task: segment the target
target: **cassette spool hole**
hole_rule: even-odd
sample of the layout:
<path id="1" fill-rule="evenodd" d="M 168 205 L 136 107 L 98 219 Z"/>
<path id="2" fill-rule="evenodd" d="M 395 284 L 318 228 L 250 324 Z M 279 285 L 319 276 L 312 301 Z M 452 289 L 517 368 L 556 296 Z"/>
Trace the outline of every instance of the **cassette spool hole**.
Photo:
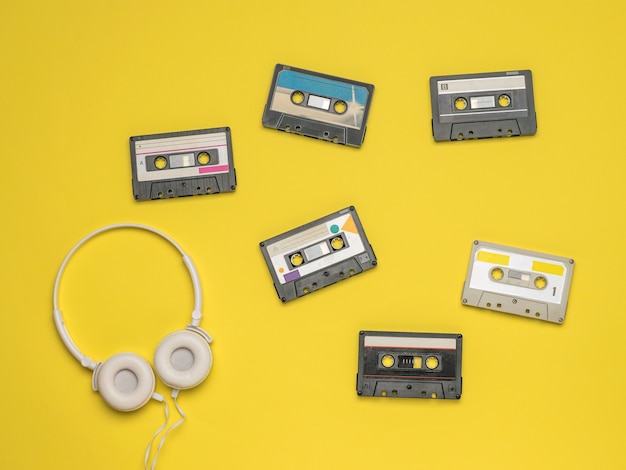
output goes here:
<path id="1" fill-rule="evenodd" d="M 508 107 L 511 103 L 511 99 L 508 95 L 504 94 L 501 94 L 498 99 L 498 103 L 500 107 Z"/>
<path id="2" fill-rule="evenodd" d="M 291 100 L 293 103 L 298 105 L 303 103 L 305 98 L 305 96 L 303 92 L 299 91 L 294 91 L 291 95 Z"/>
<path id="3" fill-rule="evenodd" d="M 394 357 L 392 355 L 386 354 L 381 359 L 381 363 L 383 367 L 388 368 L 392 367 L 394 365 L 395 361 Z"/>
<path id="4" fill-rule="evenodd" d="M 155 158 L 154 163 L 155 167 L 160 170 L 166 168 L 167 164 L 167 159 L 163 156 L 159 156 Z"/>
<path id="5" fill-rule="evenodd" d="M 336 251 L 342 249 L 344 246 L 344 241 L 342 237 L 338 236 L 339 237 L 334 237 L 331 241 L 331 247 Z"/>
<path id="6" fill-rule="evenodd" d="M 295 267 L 299 266 L 304 263 L 304 258 L 300 252 L 299 252 L 292 254 L 290 258 L 291 264 Z"/>
<path id="7" fill-rule="evenodd" d="M 345 101 L 339 100 L 334 103 L 333 108 L 336 113 L 341 114 L 345 113 L 347 109 L 347 105 Z"/>
<path id="8" fill-rule="evenodd" d="M 455 98 L 454 105 L 457 110 L 464 110 L 466 109 L 468 104 L 467 99 L 466 99 L 462 97 Z"/>
<path id="9" fill-rule="evenodd" d="M 206 165 L 209 164 L 210 160 L 210 156 L 209 153 L 205 152 L 200 152 L 202 153 L 199 153 L 197 158 L 198 162 L 198 164 L 202 165 Z"/>
<path id="10" fill-rule="evenodd" d="M 432 370 L 437 368 L 439 365 L 439 360 L 437 357 L 433 356 L 428 356 L 425 361 L 425 364 L 427 368 Z"/>
<path id="11" fill-rule="evenodd" d="M 493 268 L 490 272 L 490 276 L 493 280 L 498 281 L 502 280 L 504 276 L 504 271 L 500 268 Z"/>
<path id="12" fill-rule="evenodd" d="M 542 276 L 539 276 L 535 278 L 534 282 L 534 286 L 538 289 L 543 289 L 547 286 L 547 282 L 546 278 Z"/>

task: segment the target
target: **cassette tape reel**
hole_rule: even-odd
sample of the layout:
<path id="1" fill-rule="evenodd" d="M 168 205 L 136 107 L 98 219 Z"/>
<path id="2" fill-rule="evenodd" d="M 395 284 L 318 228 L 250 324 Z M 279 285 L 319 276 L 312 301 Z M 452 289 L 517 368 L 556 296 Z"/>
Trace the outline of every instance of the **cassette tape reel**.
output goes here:
<path id="1" fill-rule="evenodd" d="M 355 208 L 349 207 L 267 240 L 260 243 L 261 250 L 273 280 L 276 291 L 281 301 L 286 302 L 313 292 L 342 280 L 346 279 L 376 266 L 377 260 L 365 234 Z"/>
<path id="2" fill-rule="evenodd" d="M 399 398 L 417 398 L 460 399 L 462 391 L 462 334 L 410 333 L 375 331 L 361 331 L 359 335 L 359 350 L 357 380 L 357 395 L 362 396 Z"/>
<path id="3" fill-rule="evenodd" d="M 207 129 L 130 137 L 131 164 L 134 198 L 138 201 L 186 196 L 211 194 L 234 191 L 236 187 L 236 181 L 230 127 Z"/>
<path id="4" fill-rule="evenodd" d="M 462 296 L 462 304 L 509 313 L 560 324 L 564 322 L 575 260 L 475 240 L 472 248 L 469 265 Z"/>
<path id="5" fill-rule="evenodd" d="M 275 69 L 269 94 L 262 121 L 264 126 L 271 128 L 337 143 L 360 147 L 364 139 L 374 86 L 370 84 L 277 64 Z"/>
<path id="6" fill-rule="evenodd" d="M 444 141 L 527 135 L 536 134 L 537 127 L 532 80 L 532 74 L 530 70 L 517 71 L 461 75 L 435 76 L 430 78 L 432 113 L 432 128 L 435 141 Z"/>

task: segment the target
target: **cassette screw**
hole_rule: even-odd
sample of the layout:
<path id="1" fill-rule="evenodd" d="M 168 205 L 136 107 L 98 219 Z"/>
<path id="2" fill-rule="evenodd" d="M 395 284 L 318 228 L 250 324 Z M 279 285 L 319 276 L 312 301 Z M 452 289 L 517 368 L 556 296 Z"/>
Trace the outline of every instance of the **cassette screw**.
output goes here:
<path id="1" fill-rule="evenodd" d="M 513 299 L 512 302 L 514 304 L 516 304 L 517 303 L 517 299 Z"/>

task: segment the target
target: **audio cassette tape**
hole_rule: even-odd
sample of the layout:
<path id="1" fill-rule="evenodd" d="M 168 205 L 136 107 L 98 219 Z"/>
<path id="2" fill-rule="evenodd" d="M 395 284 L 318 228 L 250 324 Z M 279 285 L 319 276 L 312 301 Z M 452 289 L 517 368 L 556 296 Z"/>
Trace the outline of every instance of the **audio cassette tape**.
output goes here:
<path id="1" fill-rule="evenodd" d="M 432 111 L 432 130 L 435 141 L 444 141 L 527 135 L 536 134 L 537 126 L 533 91 L 532 74 L 530 70 L 475 74 L 436 76 L 430 78 L 430 84 Z"/>
<path id="2" fill-rule="evenodd" d="M 228 192 L 236 190 L 236 181 L 230 127 L 217 128 L 158 134 L 130 137 L 130 144 L 133 194 L 136 201 Z"/>
<path id="3" fill-rule="evenodd" d="M 313 292 L 376 266 L 377 260 L 371 246 L 368 241 L 355 208 L 351 206 L 260 243 L 261 250 L 273 280 L 276 292 L 283 303 Z"/>
<path id="4" fill-rule="evenodd" d="M 574 264 L 574 260 L 475 240 L 472 248 L 469 265 L 462 295 L 462 304 L 514 314 L 561 324 L 565 318 Z"/>
<path id="5" fill-rule="evenodd" d="M 278 64 L 277 63 L 262 120 L 264 126 L 284 131 L 357 147 L 362 145 L 366 130 L 366 125 L 374 89 L 374 85 Z"/>
<path id="6" fill-rule="evenodd" d="M 401 398 L 419 398 L 460 399 L 462 391 L 462 376 L 461 372 L 462 352 L 462 334 L 410 333 L 375 331 L 360 331 L 359 336 L 359 349 L 357 383 L 357 395 L 362 396 Z"/>

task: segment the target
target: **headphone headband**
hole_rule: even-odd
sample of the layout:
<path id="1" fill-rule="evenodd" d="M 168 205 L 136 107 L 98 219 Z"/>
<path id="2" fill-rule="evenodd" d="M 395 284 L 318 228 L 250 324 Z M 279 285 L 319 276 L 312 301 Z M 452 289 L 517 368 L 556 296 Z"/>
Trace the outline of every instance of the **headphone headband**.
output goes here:
<path id="1" fill-rule="evenodd" d="M 202 319 L 202 295 L 198 273 L 192 260 L 183 250 L 178 243 L 168 236 L 160 231 L 148 226 L 130 223 L 122 223 L 105 226 L 92 232 L 81 239 L 67 254 L 60 267 L 56 277 L 53 294 L 53 316 L 56 327 L 63 342 L 74 357 L 80 362 L 83 367 L 94 370 L 98 363 L 81 352 L 72 339 L 67 330 L 58 302 L 60 283 L 63 274 L 69 261 L 78 249 L 89 240 L 104 232 L 122 228 L 135 228 L 151 232 L 158 235 L 166 240 L 180 252 L 183 258 L 183 261 L 189 272 L 192 281 L 194 293 L 194 307 L 190 324 L 193 327 L 199 327 Z"/>

